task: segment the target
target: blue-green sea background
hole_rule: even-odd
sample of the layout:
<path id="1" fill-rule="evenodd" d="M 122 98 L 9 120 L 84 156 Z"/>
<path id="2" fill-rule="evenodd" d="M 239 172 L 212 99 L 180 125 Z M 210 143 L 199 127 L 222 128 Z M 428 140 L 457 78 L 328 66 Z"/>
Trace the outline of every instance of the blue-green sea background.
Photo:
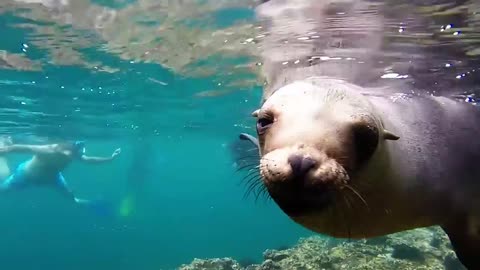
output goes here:
<path id="1" fill-rule="evenodd" d="M 148 61 L 147 50 L 168 47 L 174 51 L 176 44 L 168 44 L 168 27 L 161 28 L 163 21 L 172 22 L 158 15 L 152 0 L 91 0 L 52 1 L 48 0 L 2 0 L 0 8 L 0 133 L 11 135 L 15 143 L 53 143 L 65 140 L 86 140 L 88 155 L 107 156 L 120 146 L 122 153 L 110 163 L 93 165 L 75 162 L 64 171 L 64 176 L 77 196 L 83 198 L 102 198 L 110 202 L 113 209 L 112 215 L 100 215 L 71 203 L 54 190 L 46 188 L 32 188 L 0 195 L 0 269 L 11 270 L 78 269 L 147 270 L 174 269 L 197 258 L 231 257 L 243 263 L 260 262 L 265 249 L 281 249 L 296 244 L 300 238 L 314 234 L 294 223 L 272 201 L 256 200 L 253 194 L 245 198 L 247 187 L 242 181 L 249 172 L 239 171 L 238 157 L 251 156 L 256 152 L 244 152 L 235 156 L 233 150 L 240 132 L 255 133 L 251 112 L 259 105 L 262 92 L 261 82 L 229 85 L 230 82 L 253 82 L 258 77 L 248 65 L 257 63 L 240 52 L 237 58 L 211 54 L 212 58 L 202 57 L 206 50 L 198 49 L 196 56 L 202 61 L 190 63 L 197 72 L 216 67 L 213 72 L 189 77 L 189 72 L 177 72 L 156 61 Z M 428 52 L 424 69 L 415 70 L 417 88 L 427 91 L 478 93 L 478 77 L 474 73 L 478 66 L 478 32 L 468 28 L 467 19 L 479 25 L 477 13 L 471 12 L 472 18 L 455 17 L 456 13 L 435 17 L 423 25 L 410 21 L 406 28 L 403 22 L 392 22 L 385 28 L 391 38 L 401 36 L 391 47 L 392 57 L 381 60 L 407 63 L 415 55 L 413 48 L 421 47 Z M 202 16 L 178 21 L 174 25 L 206 30 L 227 28 L 241 21 L 249 23 L 254 20 L 252 7 L 218 9 Z M 95 24 L 113 14 L 118 9 L 119 25 L 111 24 L 112 31 L 103 33 Z M 229 42 L 237 44 L 254 34 L 239 26 Z M 181 28 L 172 39 L 187 45 L 197 32 L 188 32 Z M 160 1 L 169 4 L 167 11 L 179 12 L 192 1 Z M 23 154 L 7 155 L 11 170 L 30 156 Z M 83 4 L 95 5 L 96 9 L 84 9 L 73 15 L 68 13 L 74 2 L 80 10 Z M 212 34 L 197 42 L 217 47 Z M 229 2 L 200 0 L 197 4 Z M 243 45 L 225 50 L 235 54 Z M 153 37 L 157 30 L 166 36 Z M 30 68 L 41 62 L 41 69 Z M 65 54 L 61 65 L 56 62 Z M 475 101 L 475 95 L 465 99 Z M 16 61 L 6 55 L 19 57 Z M 244 45 L 255 46 L 255 41 Z M 78 25 L 69 25 L 70 19 Z M 175 60 L 173 56 L 162 59 Z"/>
<path id="2" fill-rule="evenodd" d="M 100 73 L 82 67 L 46 65 L 42 71 L 28 71 L 0 70 L 2 132 L 10 134 L 17 143 L 41 143 L 69 139 L 86 140 L 88 155 L 109 155 L 119 146 L 123 152 L 111 163 L 99 165 L 73 163 L 63 174 L 78 197 L 108 199 L 120 211 L 120 203 L 130 193 L 136 193 L 136 202 L 127 216 L 103 217 L 69 203 L 55 189 L 33 188 L 0 196 L 1 223 L 0 260 L 2 269 L 28 270 L 33 269 L 143 269 L 173 269 L 196 258 L 233 257 L 239 260 L 261 261 L 263 250 L 293 245 L 299 237 L 311 234 L 292 222 L 272 202 L 256 201 L 252 196 L 245 198 L 246 186 L 240 183 L 246 172 L 236 172 L 235 162 L 230 146 L 245 129 L 237 124 L 244 123 L 251 126 L 250 113 L 258 104 L 262 90 L 258 87 L 213 98 L 192 98 L 193 94 L 210 88 L 214 83 L 210 77 L 192 79 L 174 74 L 157 64 L 132 63 L 93 49 L 84 51 L 84 55 L 120 69 L 119 74 Z M 4 37 L 0 43 L 0 50 L 22 54 L 23 44 L 29 44 L 28 29 L 21 30 L 11 26 L 23 20 L 11 14 L 0 14 L 0 36 Z M 31 45 L 25 53 L 30 59 L 48 58 L 47 53 Z M 12 169 L 30 156 L 17 154 L 8 156 L 9 164 Z M 149 76 L 169 84 L 167 86 L 149 81 Z M 134 150 L 146 144 L 147 151 L 139 153 Z M 130 190 L 138 180 L 140 190 Z"/>

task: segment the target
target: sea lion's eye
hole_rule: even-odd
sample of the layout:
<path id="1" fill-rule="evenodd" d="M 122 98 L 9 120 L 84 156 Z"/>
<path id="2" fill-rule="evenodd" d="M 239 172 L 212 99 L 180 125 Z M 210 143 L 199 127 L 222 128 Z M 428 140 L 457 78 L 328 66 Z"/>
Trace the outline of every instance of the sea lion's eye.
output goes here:
<path id="1" fill-rule="evenodd" d="M 356 154 L 357 165 L 361 165 L 365 162 L 369 160 L 375 151 L 377 147 L 379 140 L 379 133 L 377 128 L 373 126 L 364 124 L 359 124 L 354 126 L 353 132 L 354 134 L 354 143 Z"/>
<path id="2" fill-rule="evenodd" d="M 257 132 L 260 136 L 261 135 L 273 124 L 273 120 L 271 118 L 267 117 L 262 117 L 257 120 L 257 122 L 256 126 Z"/>

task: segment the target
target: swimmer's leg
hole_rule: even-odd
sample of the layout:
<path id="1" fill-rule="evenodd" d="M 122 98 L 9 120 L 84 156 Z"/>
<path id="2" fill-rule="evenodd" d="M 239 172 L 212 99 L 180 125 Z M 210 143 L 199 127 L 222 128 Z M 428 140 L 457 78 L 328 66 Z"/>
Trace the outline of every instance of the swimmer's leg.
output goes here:
<path id="1" fill-rule="evenodd" d="M 57 179 L 57 187 L 63 195 L 64 195 L 70 200 L 74 202 L 79 205 L 85 206 L 93 210 L 98 214 L 103 215 L 101 216 L 111 215 L 111 206 L 106 202 L 102 200 L 93 200 L 83 199 L 76 197 L 67 184 L 64 177 L 60 172 Z"/>
<path id="2" fill-rule="evenodd" d="M 0 192 L 4 193 L 5 192 L 11 191 L 13 189 L 14 185 L 13 186 L 15 175 L 13 174 L 6 179 L 0 183 Z"/>
<path id="3" fill-rule="evenodd" d="M 5 192 L 13 190 L 17 190 L 26 186 L 28 182 L 24 176 L 24 172 L 25 162 L 19 165 L 16 169 L 14 173 L 13 173 L 0 183 L 0 192 Z"/>
<path id="4" fill-rule="evenodd" d="M 84 203 L 88 203 L 88 200 L 76 198 L 73 192 L 71 191 L 66 182 L 65 179 L 61 173 L 58 174 L 57 182 L 57 186 L 60 192 L 70 200 L 75 201 L 73 202 L 81 204 Z"/>

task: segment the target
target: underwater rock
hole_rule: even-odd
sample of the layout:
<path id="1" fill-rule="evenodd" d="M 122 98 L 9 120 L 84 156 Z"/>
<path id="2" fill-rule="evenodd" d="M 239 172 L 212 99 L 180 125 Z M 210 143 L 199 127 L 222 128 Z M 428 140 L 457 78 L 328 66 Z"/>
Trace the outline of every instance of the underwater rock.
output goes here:
<path id="1" fill-rule="evenodd" d="M 253 265 L 257 265 L 258 263 L 255 259 L 251 258 L 247 258 L 249 257 L 238 260 L 237 261 L 241 267 L 246 268 L 244 269 L 248 269 L 248 267 Z"/>
<path id="2" fill-rule="evenodd" d="M 398 259 L 402 259 L 416 261 L 423 262 L 425 261 L 425 257 L 423 256 L 422 251 L 414 247 L 410 246 L 406 244 L 398 244 L 400 245 L 396 245 L 393 249 L 392 257 Z"/>
<path id="3" fill-rule="evenodd" d="M 263 255 L 266 261 L 267 260 L 269 259 L 275 262 L 277 262 L 289 257 L 288 252 L 284 250 L 280 251 L 272 250 L 266 250 Z"/>
<path id="4" fill-rule="evenodd" d="M 238 262 L 230 258 L 223 258 L 209 259 L 205 260 L 199 259 L 195 258 L 192 263 L 188 265 L 183 265 L 178 268 L 180 270 L 241 270 L 243 269 Z"/>
<path id="5" fill-rule="evenodd" d="M 458 260 L 451 248 L 449 240 L 445 233 L 438 227 L 417 229 L 366 240 L 340 240 L 318 235 L 300 239 L 296 245 L 288 249 L 282 250 L 267 250 L 263 253 L 264 263 L 251 265 L 244 268 L 227 268 L 231 267 L 242 267 L 235 260 L 226 258 L 213 260 L 195 260 L 189 267 L 180 268 L 181 270 L 226 269 L 259 270 L 367 270 L 397 269 L 408 270 L 465 270 Z"/>
<path id="6" fill-rule="evenodd" d="M 272 260 L 268 259 L 267 259 L 260 265 L 253 265 L 249 268 L 245 269 L 248 270 L 281 270 L 283 269 L 279 267 L 281 266 L 276 265 Z"/>

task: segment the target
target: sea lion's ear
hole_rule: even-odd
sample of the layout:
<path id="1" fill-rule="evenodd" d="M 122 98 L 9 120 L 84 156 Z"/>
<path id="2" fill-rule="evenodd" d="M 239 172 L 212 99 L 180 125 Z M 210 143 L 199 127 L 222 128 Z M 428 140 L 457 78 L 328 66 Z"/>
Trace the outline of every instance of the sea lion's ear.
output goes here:
<path id="1" fill-rule="evenodd" d="M 254 117 L 258 117 L 259 112 L 259 108 L 258 110 L 255 110 L 251 115 Z"/>
<path id="2" fill-rule="evenodd" d="M 389 131 L 388 130 L 384 130 L 383 133 L 383 138 L 386 140 L 398 140 L 400 137 Z"/>

